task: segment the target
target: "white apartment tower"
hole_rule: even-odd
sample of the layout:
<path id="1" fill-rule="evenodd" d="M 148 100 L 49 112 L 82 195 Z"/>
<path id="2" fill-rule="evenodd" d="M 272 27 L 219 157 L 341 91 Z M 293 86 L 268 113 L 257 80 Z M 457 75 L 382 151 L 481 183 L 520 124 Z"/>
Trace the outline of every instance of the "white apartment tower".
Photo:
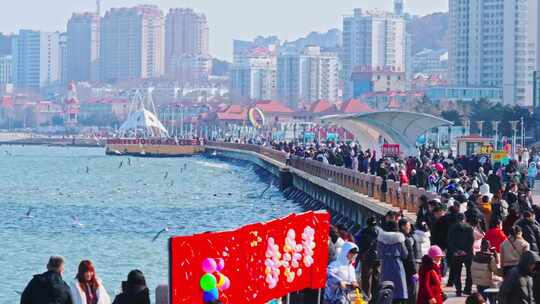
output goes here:
<path id="1" fill-rule="evenodd" d="M 209 28 L 207 19 L 204 14 L 199 14 L 190 9 L 177 8 L 170 10 L 166 17 L 165 35 L 166 35 L 165 49 L 166 67 L 165 69 L 167 74 L 174 74 L 178 63 L 182 57 L 195 57 L 197 56 L 208 57 L 209 53 Z"/>
<path id="2" fill-rule="evenodd" d="M 538 29 L 536 21 L 537 17 L 537 0 L 490 0 L 476 1 L 449 0 L 450 28 L 449 70 L 451 82 L 455 85 L 466 86 L 498 87 L 503 89 L 503 103 L 514 105 L 530 105 L 532 101 L 533 89 L 533 73 L 536 66 L 536 44 Z"/>
<path id="3" fill-rule="evenodd" d="M 360 9 L 354 9 L 354 15 L 344 17 L 343 22 L 343 56 L 342 61 L 343 65 L 344 97 L 349 99 L 352 95 L 352 87 L 351 76 L 354 69 L 360 66 L 375 68 L 390 68 L 396 71 L 405 72 L 406 68 L 406 36 L 405 21 L 403 17 L 390 13 L 377 11 L 371 12 L 365 12 Z"/>
<path id="4" fill-rule="evenodd" d="M 19 88 L 30 89 L 36 90 L 51 85 L 58 83 L 60 76 L 60 34 L 57 32 L 44 32 L 28 30 L 20 30 L 18 35 L 13 39 L 13 81 L 15 86 Z"/>
<path id="5" fill-rule="evenodd" d="M 12 65 L 13 67 L 12 60 L 12 56 L 10 55 L 0 55 L 0 85 L 13 83 L 12 82 Z"/>
<path id="6" fill-rule="evenodd" d="M 67 27 L 67 79 L 77 81 L 90 81 L 94 82 L 99 80 L 100 37 L 100 17 L 95 13 L 74 13 L 68 22 Z"/>
<path id="7" fill-rule="evenodd" d="M 164 19 L 162 11 L 156 5 L 142 5 L 131 8 L 114 8 L 107 12 L 101 23 L 101 54 L 100 66 L 102 81 L 113 81 L 134 79 L 157 78 L 163 74 L 164 62 Z"/>
<path id="8" fill-rule="evenodd" d="M 306 48 L 301 53 L 283 54 L 279 54 L 277 62 L 277 95 L 280 100 L 286 103 L 292 108 L 297 108 L 301 104 L 309 104 L 321 100 L 326 100 L 333 103 L 338 102 L 339 78 L 339 62 L 337 54 L 321 52 L 319 47 L 311 46 Z"/>
<path id="9" fill-rule="evenodd" d="M 230 76 L 231 94 L 234 100 L 244 102 L 260 100 L 270 100 L 276 98 L 276 88 L 277 58 L 275 48 L 264 49 L 255 49 L 242 56 L 237 57 L 231 67 Z"/>

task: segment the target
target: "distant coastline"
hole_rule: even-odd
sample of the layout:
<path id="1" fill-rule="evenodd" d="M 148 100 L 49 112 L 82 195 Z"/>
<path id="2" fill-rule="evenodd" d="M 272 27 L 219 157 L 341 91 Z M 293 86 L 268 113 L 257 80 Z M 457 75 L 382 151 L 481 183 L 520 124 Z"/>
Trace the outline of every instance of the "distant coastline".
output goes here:
<path id="1" fill-rule="evenodd" d="M 96 139 L 89 138 L 71 137 L 52 137 L 44 136 L 40 134 L 26 133 L 0 133 L 0 145 L 42 145 L 49 146 L 72 147 L 105 147 L 105 141 L 101 141 Z"/>

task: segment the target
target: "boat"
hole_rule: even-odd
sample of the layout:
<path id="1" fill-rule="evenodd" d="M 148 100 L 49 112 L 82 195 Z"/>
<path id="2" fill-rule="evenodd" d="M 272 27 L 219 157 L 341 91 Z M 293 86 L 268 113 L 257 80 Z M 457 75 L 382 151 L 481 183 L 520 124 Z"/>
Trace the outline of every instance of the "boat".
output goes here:
<path id="1" fill-rule="evenodd" d="M 116 136 L 106 140 L 106 154 L 119 156 L 126 155 L 133 156 L 156 157 L 170 157 L 189 156 L 204 152 L 204 144 L 197 138 L 185 139 L 170 136 L 168 131 L 159 120 L 156 115 L 155 107 L 151 95 L 151 91 L 149 88 L 144 95 L 139 89 L 134 93 L 130 106 L 129 114 L 126 120 L 121 126 Z"/>

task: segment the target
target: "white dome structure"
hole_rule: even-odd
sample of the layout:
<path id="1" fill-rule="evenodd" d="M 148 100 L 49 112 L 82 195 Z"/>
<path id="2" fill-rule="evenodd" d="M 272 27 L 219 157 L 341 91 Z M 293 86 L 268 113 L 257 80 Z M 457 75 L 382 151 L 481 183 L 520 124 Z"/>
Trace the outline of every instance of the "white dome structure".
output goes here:
<path id="1" fill-rule="evenodd" d="M 136 93 L 133 99 L 129 115 L 126 121 L 121 126 L 119 129 L 121 136 L 128 137 L 169 137 L 169 133 L 153 112 L 150 111 L 145 108 L 145 104 L 155 111 L 155 107 L 151 95 L 151 90 L 148 89 L 146 96 L 142 96 L 140 90 Z"/>

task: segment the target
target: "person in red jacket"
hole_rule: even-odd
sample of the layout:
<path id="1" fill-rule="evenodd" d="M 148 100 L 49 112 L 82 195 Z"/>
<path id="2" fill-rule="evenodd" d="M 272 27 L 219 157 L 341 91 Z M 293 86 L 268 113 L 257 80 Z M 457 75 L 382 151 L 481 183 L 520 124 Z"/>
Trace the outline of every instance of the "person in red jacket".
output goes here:
<path id="1" fill-rule="evenodd" d="M 497 218 L 493 218 L 490 222 L 490 228 L 485 235 L 484 238 L 488 240 L 490 244 L 494 247 L 497 253 L 500 253 L 500 249 L 501 245 L 507 238 L 505 234 L 502 229 L 502 224 L 501 220 Z"/>
<path id="2" fill-rule="evenodd" d="M 441 281 L 440 266 L 441 260 L 444 255 L 440 247 L 433 245 L 428 249 L 428 254 L 423 257 L 419 272 L 419 287 L 417 300 L 417 304 L 443 304 L 445 297 L 442 290 Z"/>

